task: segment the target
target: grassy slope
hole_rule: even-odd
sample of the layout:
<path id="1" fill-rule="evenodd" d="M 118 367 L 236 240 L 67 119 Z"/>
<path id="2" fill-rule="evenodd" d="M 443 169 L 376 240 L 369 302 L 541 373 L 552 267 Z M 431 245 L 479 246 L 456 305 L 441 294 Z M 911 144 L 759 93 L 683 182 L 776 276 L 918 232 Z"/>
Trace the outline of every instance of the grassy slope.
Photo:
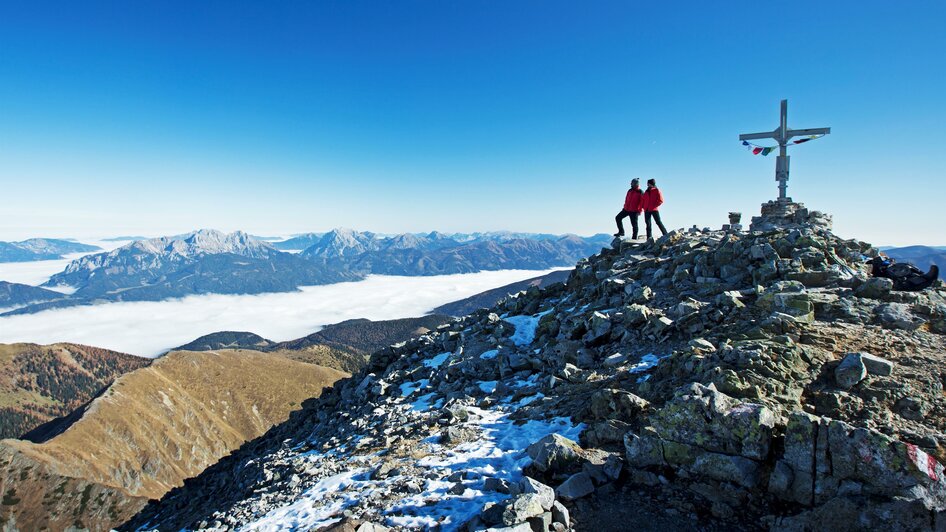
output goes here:
<path id="1" fill-rule="evenodd" d="M 347 375 L 338 370 L 291 360 L 282 356 L 254 351 L 237 351 L 173 352 L 142 369 L 119 378 L 102 396 L 93 401 L 80 419 L 57 437 L 41 444 L 17 440 L 0 441 L 0 487 L 6 491 L 13 487 L 17 492 L 6 501 L 20 499 L 20 503 L 0 506 L 4 520 L 15 514 L 18 526 L 31 529 L 48 526 L 54 529 L 73 524 L 76 519 L 96 530 L 107 528 L 141 506 L 147 498 L 156 498 L 196 474 L 248 440 L 261 435 L 273 425 L 285 420 L 305 399 L 319 395 L 324 387 Z M 81 493 L 56 497 L 56 492 L 68 489 L 91 490 L 85 498 Z"/>

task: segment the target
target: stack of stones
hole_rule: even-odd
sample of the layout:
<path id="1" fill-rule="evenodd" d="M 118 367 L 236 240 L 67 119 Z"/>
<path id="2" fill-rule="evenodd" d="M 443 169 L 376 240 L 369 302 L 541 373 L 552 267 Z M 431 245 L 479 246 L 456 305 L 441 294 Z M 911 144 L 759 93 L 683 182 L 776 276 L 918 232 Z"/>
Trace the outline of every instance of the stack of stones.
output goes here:
<path id="1" fill-rule="evenodd" d="M 761 216 L 753 217 L 750 226 L 750 231 L 768 231 L 779 229 L 806 227 L 816 230 L 830 231 L 832 227 L 832 219 L 831 215 L 818 211 L 810 211 L 801 203 L 792 202 L 791 198 L 768 201 L 762 205 Z"/>

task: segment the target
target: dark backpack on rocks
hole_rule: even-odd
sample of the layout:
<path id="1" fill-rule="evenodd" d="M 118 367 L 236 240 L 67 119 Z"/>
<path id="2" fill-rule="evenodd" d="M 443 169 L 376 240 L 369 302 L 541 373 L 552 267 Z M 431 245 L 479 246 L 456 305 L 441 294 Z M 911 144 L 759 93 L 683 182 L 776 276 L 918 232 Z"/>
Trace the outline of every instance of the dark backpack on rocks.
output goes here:
<path id="1" fill-rule="evenodd" d="M 939 271 L 938 266 L 932 265 L 929 271 L 925 273 L 911 263 L 897 263 L 893 258 L 877 256 L 871 260 L 873 277 L 883 277 L 892 279 L 894 283 L 894 290 L 901 291 L 917 291 L 925 289 L 933 285 L 938 278 Z"/>

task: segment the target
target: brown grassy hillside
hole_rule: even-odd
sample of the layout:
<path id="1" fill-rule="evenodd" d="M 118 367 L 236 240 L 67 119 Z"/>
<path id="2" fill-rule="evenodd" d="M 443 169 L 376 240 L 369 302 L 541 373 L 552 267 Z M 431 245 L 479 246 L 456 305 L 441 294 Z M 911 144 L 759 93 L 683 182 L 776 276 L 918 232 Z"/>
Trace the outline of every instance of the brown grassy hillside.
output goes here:
<path id="1" fill-rule="evenodd" d="M 59 435 L 42 444 L 18 440 L 0 441 L 0 490 L 4 493 L 0 512 L 7 523 L 12 518 L 22 531 L 47 527 L 56 529 L 80 523 L 93 529 L 106 529 L 135 513 L 148 498 L 156 498 L 196 474 L 248 440 L 260 436 L 274 424 L 284 421 L 305 399 L 319 395 L 323 388 L 348 375 L 338 370 L 291 360 L 282 356 L 254 351 L 237 350 L 200 352 L 172 352 L 144 368 L 119 378 L 108 390 L 90 404 L 79 420 Z"/>
<path id="2" fill-rule="evenodd" d="M 0 344 L 0 438 L 18 437 L 52 419 L 67 414 L 87 402 L 121 375 L 150 364 L 151 360 L 104 349 L 67 343 L 44 345 L 21 343 L 17 344 Z"/>

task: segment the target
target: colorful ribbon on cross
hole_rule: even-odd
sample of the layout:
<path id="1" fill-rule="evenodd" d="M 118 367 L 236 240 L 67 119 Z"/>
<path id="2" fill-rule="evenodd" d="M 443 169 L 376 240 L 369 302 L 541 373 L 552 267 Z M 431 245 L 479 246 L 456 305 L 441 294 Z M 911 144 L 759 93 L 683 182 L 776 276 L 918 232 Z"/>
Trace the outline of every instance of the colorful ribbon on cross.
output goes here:
<path id="1" fill-rule="evenodd" d="M 748 151 L 749 151 L 755 155 L 760 155 L 766 156 L 778 149 L 778 146 L 760 146 L 746 141 L 742 141 L 742 145 L 746 147 Z M 790 144 L 801 144 L 825 136 L 823 135 L 811 135 L 806 137 L 791 141 Z"/>

